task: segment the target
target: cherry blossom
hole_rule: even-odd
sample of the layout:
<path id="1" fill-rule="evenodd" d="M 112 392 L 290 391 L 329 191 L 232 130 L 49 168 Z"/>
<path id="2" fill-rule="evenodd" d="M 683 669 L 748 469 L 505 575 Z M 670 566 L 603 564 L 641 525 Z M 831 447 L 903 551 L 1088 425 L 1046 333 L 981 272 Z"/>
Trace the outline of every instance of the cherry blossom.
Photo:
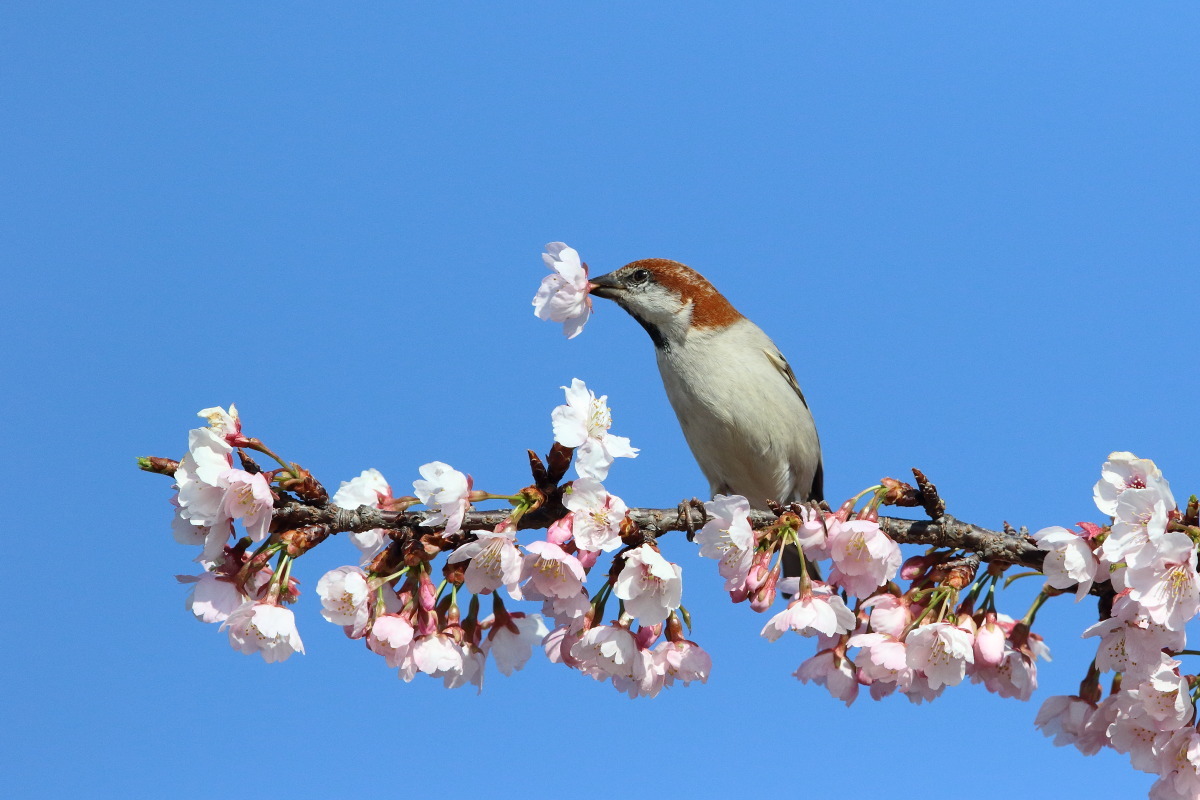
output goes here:
<path id="1" fill-rule="evenodd" d="M 1098 573 L 1099 566 L 1087 540 L 1061 526 L 1052 526 L 1038 531 L 1032 535 L 1040 549 L 1047 551 L 1043 569 L 1048 585 L 1054 588 L 1065 589 L 1076 587 L 1076 602 L 1088 594 Z"/>
<path id="2" fill-rule="evenodd" d="M 335 624 L 345 626 L 348 634 L 354 639 L 363 635 L 371 615 L 372 592 L 365 572 L 357 566 L 343 566 L 325 573 L 317 584 L 316 590 L 323 606 L 321 613 L 324 618 Z"/>
<path id="3" fill-rule="evenodd" d="M 599 625 L 586 630 L 570 649 L 570 655 L 579 662 L 581 670 L 600 681 L 614 676 L 629 678 L 636 680 L 641 678 L 646 666 L 633 635 L 626 627 L 615 625 Z"/>
<path id="4" fill-rule="evenodd" d="M 252 542 L 260 542 L 267 537 L 272 516 L 274 499 L 269 485 L 263 473 L 251 474 L 243 470 L 230 469 L 221 473 L 218 479 L 219 485 L 226 490 L 221 505 L 223 515 L 228 519 L 241 520 Z"/>
<path id="5" fill-rule="evenodd" d="M 796 533 L 797 543 L 802 549 L 806 558 L 812 561 L 820 561 L 829 558 L 828 543 L 830 538 L 837 535 L 842 523 L 836 516 L 828 515 L 807 507 L 801 508 L 802 522 Z"/>
<path id="6" fill-rule="evenodd" d="M 1138 492 L 1149 490 L 1149 494 L 1162 499 L 1169 510 L 1176 505 L 1167 482 L 1151 459 L 1140 459 L 1128 452 L 1112 452 L 1102 467 L 1102 476 L 1094 488 L 1094 498 L 1097 506 L 1101 512 L 1109 516 L 1116 516 L 1118 502 L 1127 491 Z"/>
<path id="7" fill-rule="evenodd" d="M 600 481 L 588 478 L 581 478 L 572 482 L 564 494 L 563 504 L 573 515 L 572 530 L 576 544 L 580 549 L 590 551 L 611 551 L 620 547 L 620 525 L 628 510 L 621 498 L 607 493 Z"/>
<path id="8" fill-rule="evenodd" d="M 828 541 L 829 552 L 834 562 L 834 567 L 828 581 L 844 588 L 851 594 L 863 597 L 870 595 L 876 588 L 895 577 L 902 560 L 899 546 L 880 530 L 878 521 L 859 519 L 843 523 L 831 531 Z"/>
<path id="9" fill-rule="evenodd" d="M 222 623 L 221 630 L 227 630 L 231 646 L 243 654 L 259 653 L 266 662 L 271 663 L 287 660 L 294 652 L 304 653 L 303 645 L 295 624 L 294 614 L 290 609 L 277 605 L 247 600 Z"/>
<path id="10" fill-rule="evenodd" d="M 410 654 L 411 647 L 415 634 L 415 629 L 408 618 L 400 614 L 382 614 L 373 621 L 367 639 L 367 646 L 374 652 L 384 657 L 389 667 L 396 668 L 401 667 Z"/>
<path id="11" fill-rule="evenodd" d="M 521 596 L 517 599 L 573 598 L 579 596 L 586 577 L 584 569 L 578 558 L 565 552 L 561 546 L 550 541 L 536 541 L 524 547 L 527 553 L 523 558 L 520 580 L 527 582 L 518 590 Z"/>
<path id="12" fill-rule="evenodd" d="M 491 621 L 491 629 L 483 644 L 483 650 L 492 656 L 500 672 L 507 676 L 523 668 L 531 656 L 533 647 L 541 642 L 548 635 L 548 630 L 541 616 L 537 614 L 528 615 L 514 613 L 506 615 L 508 623 L 497 623 L 495 616 L 484 621 L 485 626 Z"/>
<path id="13" fill-rule="evenodd" d="M 219 484 L 220 475 L 232 467 L 232 449 L 217 432 L 209 428 L 198 428 L 189 432 L 189 447 L 174 476 L 178 490 L 177 500 L 180 517 L 197 526 L 214 527 L 225 520 L 221 509 L 226 489 Z"/>
<path id="14" fill-rule="evenodd" d="M 1110 532 L 1102 546 L 1103 555 L 1109 564 L 1114 564 L 1152 541 L 1157 541 L 1166 530 L 1167 514 L 1168 509 L 1160 496 L 1147 490 L 1131 491 L 1123 494 L 1117 503 L 1116 516 Z"/>
<path id="15" fill-rule="evenodd" d="M 686 640 L 660 642 L 654 649 L 655 663 L 662 674 L 664 687 L 670 687 L 676 680 L 687 686 L 694 681 L 706 683 L 712 667 L 711 656 L 696 643 Z"/>
<path id="16" fill-rule="evenodd" d="M 415 492 L 420 502 L 435 510 L 419 524 L 429 527 L 444 525 L 445 535 L 450 536 L 458 532 L 469 504 L 469 496 L 471 489 L 471 481 L 469 477 L 442 462 L 436 461 L 422 465 L 418 470 L 424 480 L 417 480 L 413 482 Z"/>
<path id="17" fill-rule="evenodd" d="M 908 667 L 922 672 L 928 677 L 930 688 L 936 689 L 943 684 L 953 686 L 961 682 L 965 676 L 967 665 L 974 663 L 973 648 L 974 636 L 948 622 L 941 621 L 924 625 L 911 632 L 906 638 Z"/>
<path id="18" fill-rule="evenodd" d="M 544 277 L 533 301 L 536 316 L 541 319 L 563 323 L 563 331 L 569 340 L 581 332 L 589 318 L 592 307 L 589 291 L 588 266 L 582 264 L 578 252 L 560 241 L 546 244 L 542 257 L 545 264 L 553 273 Z"/>
<path id="19" fill-rule="evenodd" d="M 1157 772 L 1162 777 L 1151 787 L 1150 800 L 1192 800 L 1200 795 L 1200 732 L 1188 727 L 1162 738 L 1158 746 L 1160 752 Z"/>
<path id="20" fill-rule="evenodd" d="M 859 685 L 854 665 L 844 654 L 840 654 L 833 650 L 823 650 L 801 664 L 793 675 L 803 683 L 813 682 L 826 688 L 832 696 L 850 706 L 858 696 Z"/>
<path id="21" fill-rule="evenodd" d="M 564 447 L 576 448 L 575 461 L 576 470 L 581 478 L 592 478 L 600 482 L 606 478 L 611 465 L 616 457 L 637 457 L 638 450 L 630 446 L 628 438 L 608 434 L 612 422 L 611 413 L 607 405 L 607 395 L 597 398 L 581 379 L 572 379 L 570 387 L 563 387 L 567 403 L 556 407 L 552 413 L 552 422 L 555 440 Z"/>
<path id="22" fill-rule="evenodd" d="M 193 583 L 194 585 L 186 600 L 187 608 L 201 621 L 207 623 L 224 622 L 247 599 L 231 580 L 212 572 L 204 572 L 197 576 L 176 575 L 177 580 L 182 583 Z"/>
<path id="23" fill-rule="evenodd" d="M 465 575 L 465 584 L 470 591 L 477 594 L 487 594 L 504 585 L 511 594 L 521 578 L 523 558 L 515 542 L 515 532 L 507 521 L 502 523 L 493 531 L 474 531 L 477 539 L 459 547 L 448 558 L 448 563 L 456 563 L 470 559 Z"/>
<path id="24" fill-rule="evenodd" d="M 1054 746 L 1076 745 L 1085 755 L 1091 755 L 1099 751 L 1102 743 L 1092 738 L 1087 737 L 1088 725 L 1097 710 L 1097 705 L 1078 696 L 1057 695 L 1046 698 L 1037 714 L 1034 724 L 1048 737 L 1053 737 Z"/>
<path id="25" fill-rule="evenodd" d="M 1181 650 L 1185 645 L 1186 639 L 1183 631 L 1173 631 L 1160 624 L 1153 623 L 1145 616 L 1140 605 L 1133 601 L 1127 593 L 1114 600 L 1112 617 L 1092 625 L 1082 633 L 1083 638 L 1101 637 L 1096 657 L 1096 665 L 1102 671 L 1114 671 L 1140 678 L 1148 675 L 1159 666 L 1163 649 Z"/>
<path id="26" fill-rule="evenodd" d="M 856 627 L 856 617 L 847 607 L 840 596 L 833 593 L 831 587 L 815 584 L 810 591 L 794 596 L 786 608 L 768 621 L 761 631 L 761 636 L 775 642 L 785 631 L 792 630 L 804 636 L 823 635 L 828 636 L 849 633 Z"/>
<path id="27" fill-rule="evenodd" d="M 869 598 L 862 603 L 862 608 L 870 611 L 869 618 L 872 631 L 878 633 L 886 633 L 897 639 L 901 637 L 906 627 L 912 622 L 914 617 L 911 604 L 907 599 L 890 594 L 884 593 Z"/>
<path id="28" fill-rule="evenodd" d="M 443 633 L 433 633 L 416 637 L 413 641 L 411 651 L 413 663 L 417 670 L 435 677 L 443 677 L 451 673 L 463 673 L 465 652 L 453 639 Z M 411 681 L 412 676 L 401 675 L 406 682 Z"/>
<path id="29" fill-rule="evenodd" d="M 646 543 L 625 553 L 625 561 L 614 585 L 613 594 L 625 601 L 625 609 L 644 625 L 652 625 L 665 621 L 669 612 L 679 607 L 682 594 L 682 568 L 666 560 L 653 545 Z"/>
<path id="30" fill-rule="evenodd" d="M 384 477 L 377 469 L 372 468 L 363 471 L 356 477 L 348 481 L 343 481 L 330 500 L 334 506 L 353 511 L 363 505 L 376 509 L 380 508 L 383 501 L 390 499 L 392 495 L 390 486 Z M 389 540 L 384 529 L 373 529 L 363 532 L 352 532 L 348 534 L 351 541 L 363 554 L 365 561 L 377 554 Z"/>
<path id="31" fill-rule="evenodd" d="M 695 538 L 701 546 L 699 553 L 704 557 L 717 559 L 719 572 L 726 580 L 725 590 L 732 590 L 744 584 L 754 554 L 755 536 L 749 521 L 750 504 L 746 498 L 738 495 L 718 495 L 704 505 L 708 519 Z"/>
<path id="32" fill-rule="evenodd" d="M 1171 532 L 1163 535 L 1158 541 L 1130 553 L 1124 580 L 1129 589 L 1129 597 L 1144 608 L 1151 621 L 1162 624 L 1173 630 L 1179 630 L 1200 611 L 1200 582 L 1196 569 L 1197 558 L 1194 544 L 1187 534 L 1180 532 Z"/>
<path id="33" fill-rule="evenodd" d="M 242 424 L 235 405 L 231 404 L 227 413 L 222 407 L 214 407 L 203 409 L 196 415 L 209 421 L 207 426 L 228 444 L 234 447 L 244 446 L 248 441 L 242 434 Z"/>

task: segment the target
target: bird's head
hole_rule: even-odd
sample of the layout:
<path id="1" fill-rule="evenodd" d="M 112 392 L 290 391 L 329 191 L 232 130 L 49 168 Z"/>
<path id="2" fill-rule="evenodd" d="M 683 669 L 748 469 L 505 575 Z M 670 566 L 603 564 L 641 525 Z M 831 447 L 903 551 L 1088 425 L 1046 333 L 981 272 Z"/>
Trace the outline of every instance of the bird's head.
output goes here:
<path id="1" fill-rule="evenodd" d="M 743 317 L 703 276 L 683 264 L 665 259 L 644 259 L 632 262 L 610 273 L 590 279 L 591 295 L 613 300 L 645 328 L 658 348 L 667 350 L 673 342 L 682 342 L 693 329 L 717 328 L 730 325 Z"/>

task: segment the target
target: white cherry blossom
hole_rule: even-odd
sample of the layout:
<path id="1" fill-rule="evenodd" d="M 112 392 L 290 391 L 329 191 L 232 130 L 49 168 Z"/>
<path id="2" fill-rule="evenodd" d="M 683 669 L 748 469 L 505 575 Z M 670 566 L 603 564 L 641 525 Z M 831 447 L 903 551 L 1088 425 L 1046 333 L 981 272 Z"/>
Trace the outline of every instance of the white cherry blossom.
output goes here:
<path id="1" fill-rule="evenodd" d="M 544 277 L 533 300 L 535 315 L 540 319 L 563 323 L 563 331 L 569 340 L 579 334 L 589 319 L 592 308 L 587 265 L 583 264 L 577 251 L 561 242 L 551 242 L 546 245 L 542 257 L 545 264 L 553 273 Z"/>
<path id="2" fill-rule="evenodd" d="M 585 551 L 611 551 L 620 547 L 620 525 L 627 512 L 627 507 L 619 497 L 609 494 L 598 480 L 581 478 L 572 482 L 564 494 L 563 504 L 573 514 L 572 529 L 575 542 L 578 548 Z"/>
<path id="3" fill-rule="evenodd" d="M 220 629 L 227 630 L 231 646 L 243 654 L 259 653 L 266 662 L 271 663 L 287 660 L 294 652 L 304 653 L 303 645 L 295 624 L 294 613 L 289 609 L 281 606 L 247 600 L 227 618 Z"/>
<path id="4" fill-rule="evenodd" d="M 434 527 L 444 525 L 447 537 L 460 531 L 462 520 L 468 507 L 471 482 L 469 477 L 442 462 L 434 461 L 423 465 L 418 469 L 423 479 L 413 482 L 414 490 L 419 500 L 434 511 L 421 522 L 422 526 Z"/>
<path id="5" fill-rule="evenodd" d="M 606 477 L 615 457 L 636 457 L 638 450 L 630 446 L 629 438 L 608 434 L 612 421 L 611 412 L 607 405 L 607 396 L 596 397 L 583 381 L 577 378 L 572 380 L 571 387 L 563 387 L 567 403 L 556 407 L 552 412 L 552 422 L 555 439 L 559 444 L 576 449 L 575 458 L 576 471 L 581 478 L 592 478 L 602 482 Z"/>
<path id="6" fill-rule="evenodd" d="M 701 545 L 700 556 L 719 560 L 718 571 L 726 580 L 726 590 L 733 590 L 743 585 L 754 555 L 755 539 L 749 520 L 750 505 L 745 497 L 738 495 L 718 495 L 704 505 L 708 519 L 694 539 Z"/>
<path id="7" fill-rule="evenodd" d="M 643 544 L 625 554 L 625 561 L 613 588 L 613 593 L 625 602 L 626 611 L 635 617 L 644 625 L 653 625 L 664 621 L 669 613 L 680 606 L 682 591 L 682 568 L 666 560 L 652 544 Z"/>

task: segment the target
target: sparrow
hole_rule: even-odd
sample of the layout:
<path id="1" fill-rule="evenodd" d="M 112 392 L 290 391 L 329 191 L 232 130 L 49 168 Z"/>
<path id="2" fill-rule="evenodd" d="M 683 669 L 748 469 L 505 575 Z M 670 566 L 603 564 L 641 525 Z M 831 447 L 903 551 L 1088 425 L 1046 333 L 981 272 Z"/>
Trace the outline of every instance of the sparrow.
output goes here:
<path id="1" fill-rule="evenodd" d="M 754 509 L 766 509 L 768 499 L 784 503 L 823 500 L 823 469 L 820 445 L 813 417 L 791 367 L 777 347 L 760 328 L 744 316 L 703 276 L 681 263 L 665 259 L 643 259 L 589 281 L 590 295 L 615 301 L 647 331 L 654 345 L 661 378 L 686 440 L 714 495 L 744 495 Z"/>

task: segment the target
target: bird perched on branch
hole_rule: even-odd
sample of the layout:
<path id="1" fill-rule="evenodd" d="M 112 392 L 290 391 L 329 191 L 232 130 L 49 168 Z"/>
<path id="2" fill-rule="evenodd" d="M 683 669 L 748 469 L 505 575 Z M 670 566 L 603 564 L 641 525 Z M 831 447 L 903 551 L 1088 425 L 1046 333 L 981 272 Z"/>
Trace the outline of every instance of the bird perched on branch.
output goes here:
<path id="1" fill-rule="evenodd" d="M 768 499 L 783 503 L 823 500 L 823 470 L 819 440 L 811 412 L 793 372 L 780 351 L 760 328 L 740 314 L 704 277 L 681 263 L 664 259 L 644 259 L 590 280 L 591 295 L 613 300 L 641 324 L 653 341 L 664 387 L 693 454 L 710 485 L 711 494 L 743 494 L 754 508 L 766 509 Z"/>

